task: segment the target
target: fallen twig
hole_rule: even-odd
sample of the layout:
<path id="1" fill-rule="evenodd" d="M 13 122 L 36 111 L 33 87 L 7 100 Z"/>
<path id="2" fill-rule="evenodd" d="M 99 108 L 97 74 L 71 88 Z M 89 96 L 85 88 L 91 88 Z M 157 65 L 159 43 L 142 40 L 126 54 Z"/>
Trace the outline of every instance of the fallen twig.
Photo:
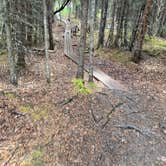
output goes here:
<path id="1" fill-rule="evenodd" d="M 62 101 L 56 103 L 55 106 L 60 105 L 61 107 L 73 101 L 77 96 L 78 95 L 74 95 L 74 96 L 68 98 Z"/>
<path id="2" fill-rule="evenodd" d="M 138 127 L 131 124 L 126 124 L 122 125 L 114 125 L 114 127 L 125 129 L 134 130 L 137 132 L 139 132 L 139 133 L 148 137 L 150 138 L 152 137 L 148 134 L 153 134 L 154 135 L 156 134 L 152 132 L 147 130 L 144 130 Z"/>
<path id="3" fill-rule="evenodd" d="M 90 112 L 92 116 L 95 123 L 98 123 L 104 118 L 102 117 L 99 119 L 96 118 L 94 114 L 93 110 L 90 110 Z"/>
<path id="4" fill-rule="evenodd" d="M 16 110 L 10 110 L 12 111 L 8 111 L 12 114 L 10 115 L 21 116 L 25 116 L 25 113 L 20 112 Z"/>

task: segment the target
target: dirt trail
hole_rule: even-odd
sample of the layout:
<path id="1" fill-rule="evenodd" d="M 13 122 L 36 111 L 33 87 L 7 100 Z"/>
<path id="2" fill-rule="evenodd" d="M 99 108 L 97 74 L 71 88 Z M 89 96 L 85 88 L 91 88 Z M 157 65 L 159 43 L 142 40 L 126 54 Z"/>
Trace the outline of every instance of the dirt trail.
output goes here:
<path id="1" fill-rule="evenodd" d="M 131 69 L 106 59 L 107 66 L 99 67 L 108 74 L 111 73 L 111 76 L 127 85 L 131 88 L 130 92 L 117 91 L 117 90 L 112 91 L 105 88 L 92 94 L 86 96 L 80 95 L 67 104 L 61 105 L 62 101 L 68 99 L 74 95 L 74 87 L 70 81 L 76 76 L 76 65 L 63 55 L 63 27 L 54 28 L 56 42 L 56 53 L 50 54 L 51 72 L 51 83 L 48 87 L 45 80 L 44 69 L 45 62 L 44 57 L 33 56 L 32 62 L 27 68 L 26 72 L 21 75 L 17 89 L 11 85 L 5 86 L 1 81 L 0 104 L 0 165 L 36 165 L 59 166 L 83 166 L 87 165 L 92 166 L 149 166 L 153 165 L 166 166 L 166 105 L 164 93 L 158 90 L 152 80 L 145 75 L 147 73 L 141 73 L 142 70 L 135 66 Z M 156 73 L 158 86 L 161 85 L 165 86 L 162 82 L 162 74 L 160 79 Z M 101 57 L 95 57 L 95 63 L 98 64 L 104 61 Z M 145 88 L 143 89 L 140 83 L 136 82 L 141 78 L 144 83 Z M 2 81 L 7 81 L 7 77 Z"/>

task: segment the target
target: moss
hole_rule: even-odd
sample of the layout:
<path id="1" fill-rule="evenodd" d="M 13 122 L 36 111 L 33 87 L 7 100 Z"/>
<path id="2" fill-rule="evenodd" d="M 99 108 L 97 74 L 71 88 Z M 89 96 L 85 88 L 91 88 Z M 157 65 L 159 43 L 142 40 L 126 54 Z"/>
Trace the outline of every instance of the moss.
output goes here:
<path id="1" fill-rule="evenodd" d="M 44 166 L 44 160 L 43 159 L 44 155 L 44 151 L 41 149 L 37 149 L 33 151 L 31 155 L 27 156 L 29 157 L 21 163 L 21 166 Z"/>
<path id="2" fill-rule="evenodd" d="M 147 52 L 150 56 L 158 57 L 165 56 L 166 48 L 166 40 L 160 38 L 154 37 L 150 37 L 146 36 L 145 38 L 145 42 L 143 48 L 143 50 Z"/>
<path id="3" fill-rule="evenodd" d="M 7 64 L 8 60 L 8 58 L 6 54 L 6 51 L 2 50 L 0 50 L 0 65 L 3 64 Z"/>
<path id="4" fill-rule="evenodd" d="M 32 108 L 29 106 L 20 106 L 19 110 L 24 113 L 31 113 L 32 112 Z"/>
<path id="5" fill-rule="evenodd" d="M 34 120 L 37 121 L 41 120 L 43 118 L 47 118 L 48 116 L 48 111 L 47 113 L 48 109 L 46 106 L 40 107 L 36 106 L 33 108 L 30 106 L 23 105 L 19 107 L 19 110 L 24 113 L 29 113 Z"/>
<path id="6" fill-rule="evenodd" d="M 44 164 L 44 159 L 43 161 L 44 153 L 42 149 L 36 149 L 38 150 L 34 150 L 32 154 L 31 165 L 34 166 L 43 166 Z"/>
<path id="7" fill-rule="evenodd" d="M 36 106 L 35 105 L 34 110 L 31 115 L 34 120 L 37 121 L 41 120 L 43 118 L 47 118 L 48 116 L 48 112 L 49 106 L 48 105 L 45 105 L 41 106 Z"/>
<path id="8" fill-rule="evenodd" d="M 98 54 L 107 57 L 105 58 L 109 58 L 114 61 L 119 62 L 123 64 L 126 64 L 131 62 L 132 60 L 132 53 L 124 50 L 118 49 L 113 49 L 104 48 L 96 50 L 96 54 Z"/>
<path id="9" fill-rule="evenodd" d="M 16 97 L 15 93 L 11 92 L 5 92 L 4 95 L 9 99 L 15 99 Z"/>

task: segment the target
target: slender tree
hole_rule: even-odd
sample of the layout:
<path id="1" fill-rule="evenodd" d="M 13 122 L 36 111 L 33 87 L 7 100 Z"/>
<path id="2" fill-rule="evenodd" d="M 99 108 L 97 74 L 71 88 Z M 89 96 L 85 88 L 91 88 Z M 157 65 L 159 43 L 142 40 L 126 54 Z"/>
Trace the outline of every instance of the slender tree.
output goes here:
<path id="1" fill-rule="evenodd" d="M 52 0 L 48 0 L 47 3 L 48 17 L 48 25 L 49 39 L 49 48 L 50 50 L 54 50 L 54 45 L 53 34 L 52 30 L 53 18 L 53 1 Z"/>
<path id="2" fill-rule="evenodd" d="M 103 47 L 104 45 L 104 36 L 105 34 L 104 33 L 106 24 L 107 14 L 108 4 L 108 0 L 103 0 L 102 3 L 101 17 L 100 22 L 99 36 L 98 41 L 97 48 Z"/>
<path id="3" fill-rule="evenodd" d="M 10 9 L 8 1 L 4 0 L 3 0 L 4 8 L 4 18 L 6 33 L 6 41 L 7 45 L 8 55 L 10 70 L 10 79 L 11 83 L 15 85 L 17 84 L 17 80 L 15 66 L 15 57 L 13 53 L 12 44 L 11 29 L 10 23 L 9 10 Z"/>
<path id="4" fill-rule="evenodd" d="M 23 47 L 25 44 L 25 40 L 26 36 L 24 28 L 24 24 L 21 22 L 17 22 L 16 29 L 17 27 L 16 38 L 18 43 L 17 46 L 17 70 L 19 70 L 25 68 L 26 64 L 25 59 L 25 54 L 23 48 Z M 25 1 L 17 0 L 16 1 L 16 10 L 23 14 L 25 14 Z M 19 17 L 22 19 L 25 19 L 20 15 Z"/>
<path id="5" fill-rule="evenodd" d="M 87 27 L 88 11 L 88 4 L 89 0 L 83 0 L 85 1 L 81 1 L 82 12 L 81 23 L 80 41 L 79 59 L 78 70 L 77 68 L 77 73 L 76 77 L 82 79 L 84 78 L 84 61 L 85 57 L 84 57 L 86 45 L 86 33 Z"/>
<path id="6" fill-rule="evenodd" d="M 47 7 L 46 0 L 43 0 L 44 15 L 44 32 L 45 46 L 45 50 L 46 64 L 46 77 L 48 84 L 50 81 L 50 72 L 49 59 L 49 55 L 48 51 L 49 47 L 49 37 L 48 26 L 48 22 L 47 18 L 48 20 Z"/>
<path id="7" fill-rule="evenodd" d="M 93 63 L 94 49 L 94 22 L 95 8 L 95 0 L 91 0 L 90 5 L 90 59 L 89 74 L 89 82 L 93 82 Z"/>

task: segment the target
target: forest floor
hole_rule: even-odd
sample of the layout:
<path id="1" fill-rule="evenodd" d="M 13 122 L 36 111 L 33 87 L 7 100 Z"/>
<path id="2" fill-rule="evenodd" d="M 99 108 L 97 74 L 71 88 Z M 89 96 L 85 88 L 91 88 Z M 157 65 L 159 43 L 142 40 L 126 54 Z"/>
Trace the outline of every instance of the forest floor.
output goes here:
<path id="1" fill-rule="evenodd" d="M 19 81 L 17 87 L 12 86 L 9 82 L 9 71 L 1 68 L 0 79 L 0 165 L 5 166 L 40 166 L 44 165 L 51 166 L 129 166 L 149 166 L 153 165 L 162 166 L 166 166 L 166 66 L 166 57 L 158 58 L 149 58 L 143 61 L 138 65 L 131 62 L 127 63 L 119 62 L 108 56 L 108 51 L 111 56 L 117 51 L 103 50 L 98 51 L 95 56 L 95 65 L 114 79 L 118 81 L 128 88 L 128 91 L 110 90 L 105 87 L 99 81 L 95 81 L 96 85 L 94 90 L 91 94 L 87 95 L 80 94 L 76 96 L 75 87 L 72 82 L 76 74 L 77 66 L 70 60 L 64 56 L 63 49 L 63 27 L 59 26 L 54 29 L 56 44 L 55 52 L 50 53 L 51 77 L 51 83 L 48 85 L 45 80 L 45 61 L 44 56 L 30 55 L 27 58 L 27 65 L 26 70 L 20 73 Z M 89 61 L 87 56 L 86 63 Z M 74 43 L 78 42 L 74 39 Z"/>

